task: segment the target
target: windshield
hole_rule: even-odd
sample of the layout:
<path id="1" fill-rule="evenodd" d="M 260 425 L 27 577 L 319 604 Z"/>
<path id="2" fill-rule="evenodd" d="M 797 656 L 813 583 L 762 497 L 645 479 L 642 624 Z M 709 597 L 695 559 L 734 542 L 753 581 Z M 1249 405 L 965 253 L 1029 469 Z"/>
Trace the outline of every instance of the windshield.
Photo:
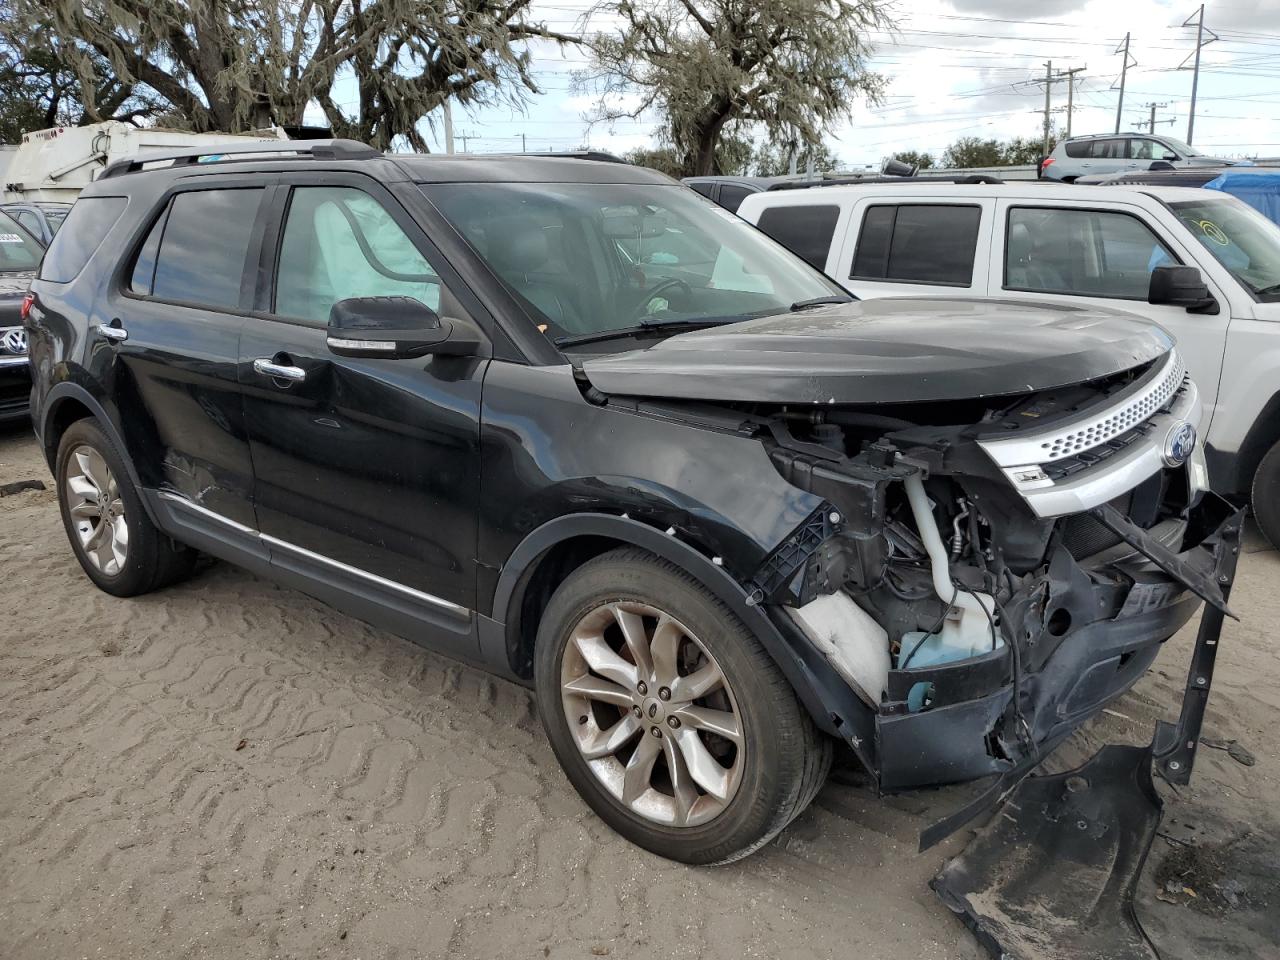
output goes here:
<path id="1" fill-rule="evenodd" d="M 1162 136 L 1163 142 L 1184 157 L 1205 156 L 1202 152 L 1193 147 L 1174 138 Z"/>
<path id="2" fill-rule="evenodd" d="M 1250 207 L 1234 199 L 1216 199 L 1176 202 L 1170 204 L 1171 208 L 1203 246 L 1243 285 L 1259 299 L 1269 301 L 1280 300 L 1280 227 Z"/>
<path id="3" fill-rule="evenodd" d="M 32 271 L 38 266 L 43 254 L 43 248 L 6 213 L 0 211 L 0 272 Z"/>
<path id="4" fill-rule="evenodd" d="M 541 330 L 553 339 L 569 341 L 611 331 L 739 320 L 787 311 L 794 305 L 818 298 L 851 299 L 840 287 L 748 224 L 685 187 L 674 184 L 485 184 L 431 184 L 422 188 L 496 274 L 533 312 Z"/>

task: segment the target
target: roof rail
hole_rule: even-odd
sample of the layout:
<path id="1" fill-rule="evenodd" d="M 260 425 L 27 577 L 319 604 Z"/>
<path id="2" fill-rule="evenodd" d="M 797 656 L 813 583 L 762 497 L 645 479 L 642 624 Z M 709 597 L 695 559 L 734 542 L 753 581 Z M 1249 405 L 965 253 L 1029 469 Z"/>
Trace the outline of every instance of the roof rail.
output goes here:
<path id="1" fill-rule="evenodd" d="M 237 143 L 214 143 L 171 152 L 145 154 L 115 161 L 106 167 L 97 179 L 102 180 L 140 171 L 148 165 L 170 161 L 172 166 L 181 166 L 251 159 L 256 156 L 275 154 L 289 154 L 321 160 L 360 160 L 377 158 L 384 155 L 368 145 L 349 139 L 300 141 L 280 140 L 265 140 Z"/>
<path id="2" fill-rule="evenodd" d="M 875 175 L 863 177 L 842 177 L 820 180 L 776 183 L 768 187 L 768 191 L 816 188 L 835 186 L 872 184 L 920 185 L 931 183 L 972 184 L 1004 184 L 1004 180 L 993 176 L 978 174 L 952 176 L 939 176 L 919 175 L 912 177 L 883 176 Z"/>
<path id="3" fill-rule="evenodd" d="M 514 153 L 492 154 L 465 154 L 460 156 L 475 158 L 497 156 L 517 158 L 524 157 L 574 159 L 613 163 L 628 164 L 627 160 L 610 152 L 599 150 L 577 150 L 573 151 L 533 151 Z"/>

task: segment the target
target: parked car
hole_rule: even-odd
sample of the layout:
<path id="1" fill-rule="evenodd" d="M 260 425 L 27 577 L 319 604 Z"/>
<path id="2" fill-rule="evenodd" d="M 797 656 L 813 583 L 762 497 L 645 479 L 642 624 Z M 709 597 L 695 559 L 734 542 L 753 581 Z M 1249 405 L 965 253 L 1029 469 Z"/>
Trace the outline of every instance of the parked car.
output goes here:
<path id="1" fill-rule="evenodd" d="M 746 197 L 754 193 L 769 189 L 771 185 L 789 179 L 784 177 L 761 177 L 716 175 L 690 177 L 684 178 L 682 182 L 696 191 L 731 212 L 735 212 Z"/>
<path id="2" fill-rule="evenodd" d="M 738 213 L 864 298 L 891 296 L 1011 297 L 1045 303 L 1107 306 L 1140 313 L 1172 332 L 1205 399 L 1207 454 L 1213 490 L 1251 499 L 1258 521 L 1271 542 L 1280 546 L 1280 228 L 1231 196 L 1193 188 L 1068 186 L 1042 183 L 959 185 L 905 180 L 896 185 L 837 186 L 770 192 L 748 199 Z"/>
<path id="3" fill-rule="evenodd" d="M 1230 166 L 1231 161 L 1206 155 L 1177 139 L 1160 134 L 1128 132 L 1074 137 L 1059 142 L 1039 166 L 1041 178 L 1070 183 L 1082 176 L 1148 169 L 1153 163 L 1167 164 L 1175 168 L 1205 166 Z"/>
<path id="4" fill-rule="evenodd" d="M 48 246 L 71 207 L 70 203 L 43 202 L 39 203 L 15 203 L 0 203 L 0 209 L 21 225 L 44 246 Z"/>
<path id="5" fill-rule="evenodd" d="M 0 210 L 0 422 L 23 419 L 28 413 L 31 384 L 29 370 L 26 332 L 23 325 L 27 291 L 44 251 L 43 247 L 11 217 Z"/>
<path id="6" fill-rule="evenodd" d="M 1169 337 L 1153 324 L 1106 309 L 958 299 L 855 302 L 837 285 L 738 218 L 722 214 L 664 175 L 628 165 L 552 158 L 389 156 L 347 141 L 294 144 L 263 158 L 251 148 L 111 166 L 81 196 L 42 264 L 30 310 L 36 431 L 51 468 L 70 546 L 88 578 L 108 594 L 131 597 L 182 579 L 201 550 L 306 591 L 363 619 L 533 687 L 544 727 L 568 778 L 595 812 L 629 839 L 661 855 L 693 863 L 727 862 L 757 849 L 802 811 L 823 783 L 836 739 L 846 743 L 885 791 L 994 775 L 1008 789 L 1071 731 L 1137 680 L 1204 599 L 1224 609 L 1239 519 L 1205 488 L 1195 434 L 1200 397 Z M 674 232 L 699 244 L 711 266 L 673 275 L 648 267 L 639 245 Z M 1187 776 L 1198 737 L 1192 710 L 1161 760 L 1165 776 Z"/>

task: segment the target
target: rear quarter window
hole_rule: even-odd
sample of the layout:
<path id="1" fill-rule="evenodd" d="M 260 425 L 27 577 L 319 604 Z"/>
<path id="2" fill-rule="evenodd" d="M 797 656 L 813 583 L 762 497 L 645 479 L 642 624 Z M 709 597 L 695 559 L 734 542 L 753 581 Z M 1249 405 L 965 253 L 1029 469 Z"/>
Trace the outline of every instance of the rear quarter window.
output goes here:
<path id="1" fill-rule="evenodd" d="M 824 269 L 841 209 L 835 205 L 784 205 L 766 209 L 760 216 L 757 225 L 761 230 L 819 270 Z"/>
<path id="2" fill-rule="evenodd" d="M 1090 156 L 1090 149 L 1091 143 L 1088 141 L 1070 141 L 1065 144 L 1065 151 L 1067 156 L 1071 158 L 1084 158 Z"/>
<path id="3" fill-rule="evenodd" d="M 81 272 L 126 208 L 128 200 L 123 197 L 89 197 L 78 199 L 52 241 L 43 261 L 39 275 L 40 279 L 60 283 L 70 282 Z"/>

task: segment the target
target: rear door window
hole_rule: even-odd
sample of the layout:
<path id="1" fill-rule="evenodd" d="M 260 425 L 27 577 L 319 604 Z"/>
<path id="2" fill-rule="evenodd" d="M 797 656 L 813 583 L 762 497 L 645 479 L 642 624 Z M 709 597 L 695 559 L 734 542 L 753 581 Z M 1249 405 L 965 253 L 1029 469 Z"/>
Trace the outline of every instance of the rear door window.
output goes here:
<path id="1" fill-rule="evenodd" d="M 889 281 L 960 286 L 971 286 L 981 214 L 980 206 L 953 204 L 901 204 L 897 205 L 871 205 L 865 212 L 854 258 L 851 279 Z"/>
<path id="2" fill-rule="evenodd" d="M 1150 275 L 1156 266 L 1178 264 L 1179 260 L 1138 217 L 1117 211 L 1058 208 L 1014 208 L 1009 211 L 1005 259 L 1005 289 L 1013 290 L 1146 301 L 1149 289 Z"/>
<path id="3" fill-rule="evenodd" d="M 1126 145 L 1124 139 L 1106 139 L 1091 142 L 1091 157 L 1097 159 L 1125 159 Z"/>
<path id="4" fill-rule="evenodd" d="M 40 273 L 40 279 L 61 283 L 70 282 L 79 274 L 128 205 L 125 197 L 90 197 L 77 199 L 62 229 L 56 234 L 44 258 Z"/>
<path id="5" fill-rule="evenodd" d="M 760 216 L 757 226 L 764 232 L 821 271 L 825 267 L 840 212 L 838 205 L 783 205 L 766 209 Z"/>
<path id="6" fill-rule="evenodd" d="M 151 295 L 160 299 L 224 309 L 235 309 L 241 305 L 241 293 L 254 225 L 263 193 L 260 187 L 204 190 L 179 193 L 172 199 L 156 256 Z M 145 242 L 139 261 L 143 261 L 147 246 Z"/>
<path id="7" fill-rule="evenodd" d="M 1085 158 L 1091 156 L 1091 151 L 1092 143 L 1089 141 L 1068 141 L 1065 145 L 1065 151 L 1068 157 L 1075 158 Z"/>

